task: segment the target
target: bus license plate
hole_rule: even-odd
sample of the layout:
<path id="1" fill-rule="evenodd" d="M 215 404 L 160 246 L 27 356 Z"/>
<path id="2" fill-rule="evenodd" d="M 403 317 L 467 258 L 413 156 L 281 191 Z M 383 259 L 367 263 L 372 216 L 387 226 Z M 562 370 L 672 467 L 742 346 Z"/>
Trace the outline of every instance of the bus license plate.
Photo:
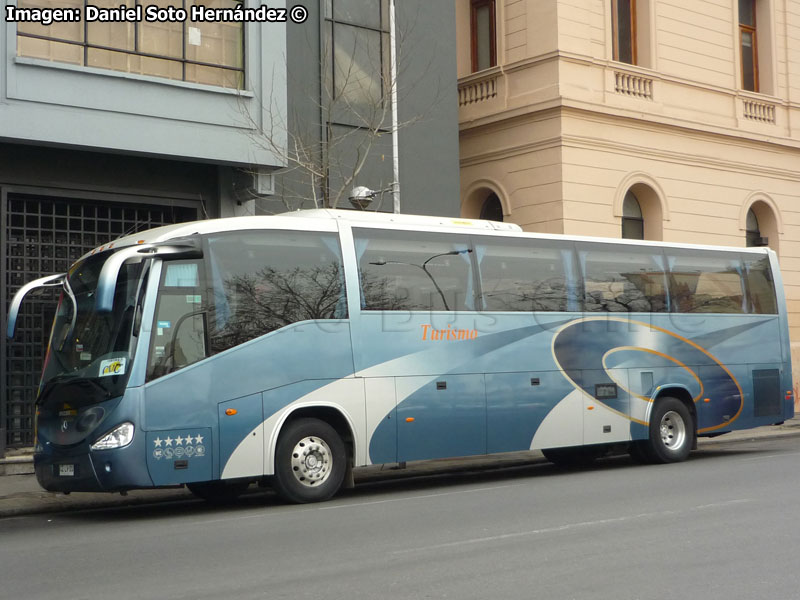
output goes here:
<path id="1" fill-rule="evenodd" d="M 64 477 L 70 477 L 74 476 L 75 472 L 75 465 L 71 464 L 60 464 L 59 467 L 59 476 Z"/>

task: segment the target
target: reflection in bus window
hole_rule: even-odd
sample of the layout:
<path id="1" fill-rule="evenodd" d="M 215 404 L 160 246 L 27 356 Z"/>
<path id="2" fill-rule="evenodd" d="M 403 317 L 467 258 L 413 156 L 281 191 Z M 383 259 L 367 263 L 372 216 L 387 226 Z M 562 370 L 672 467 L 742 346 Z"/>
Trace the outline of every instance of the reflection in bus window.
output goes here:
<path id="1" fill-rule="evenodd" d="M 397 231 L 355 229 L 362 297 L 362 308 L 369 310 L 405 310 L 409 311 L 432 310 L 461 311 L 474 309 L 474 298 L 473 279 L 468 239 L 464 236 Z"/>
<path id="2" fill-rule="evenodd" d="M 549 241 L 544 243 L 531 240 L 496 239 L 475 237 L 475 246 L 480 272 L 482 309 L 489 311 L 570 311 L 568 300 L 575 295 L 571 284 L 564 265 L 570 266 L 572 259 L 571 244 Z"/>
<path id="3" fill-rule="evenodd" d="M 209 313 L 210 329 L 209 336 L 211 354 L 215 354 L 295 322 L 309 320 L 346 318 L 347 314 L 344 292 L 344 277 L 337 235 L 289 231 L 272 231 L 267 234 L 263 232 L 242 232 L 213 236 L 208 239 L 209 253 L 209 283 L 214 291 Z"/>
<path id="4" fill-rule="evenodd" d="M 660 251 L 654 251 L 647 248 L 623 247 L 612 247 L 596 245 L 580 244 L 579 249 L 584 272 L 584 282 L 585 288 L 584 309 L 588 312 L 667 312 L 666 294 L 666 283 Z"/>
<path id="5" fill-rule="evenodd" d="M 716 256 L 712 254 L 699 255 L 677 250 L 668 252 L 667 259 L 670 266 L 670 295 L 672 312 L 691 313 L 746 313 L 744 283 L 741 273 L 741 263 L 737 255 Z"/>
<path id="6" fill-rule="evenodd" d="M 774 284 L 769 263 L 768 255 L 758 256 L 745 255 L 744 258 L 750 302 L 750 308 L 749 312 L 761 314 L 777 314 L 778 310 Z"/>

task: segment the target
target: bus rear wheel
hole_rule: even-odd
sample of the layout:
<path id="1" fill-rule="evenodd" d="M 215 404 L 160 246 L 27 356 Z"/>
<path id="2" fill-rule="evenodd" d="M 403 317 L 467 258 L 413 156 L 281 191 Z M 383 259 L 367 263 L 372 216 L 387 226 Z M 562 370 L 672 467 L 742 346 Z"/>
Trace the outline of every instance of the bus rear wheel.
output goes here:
<path id="1" fill-rule="evenodd" d="M 670 463 L 683 461 L 688 457 L 694 442 L 694 421 L 686 405 L 678 399 L 670 397 L 664 397 L 657 400 L 651 414 L 648 439 L 633 442 L 631 454 L 634 458 L 642 462 L 657 463 Z"/>
<path id="2" fill-rule="evenodd" d="M 276 447 L 274 487 L 280 496 L 289 502 L 300 503 L 318 502 L 328 500 L 340 489 L 345 475 L 347 459 L 344 443 L 333 427 L 321 420 L 310 418 L 303 418 L 289 423 L 281 434 Z"/>

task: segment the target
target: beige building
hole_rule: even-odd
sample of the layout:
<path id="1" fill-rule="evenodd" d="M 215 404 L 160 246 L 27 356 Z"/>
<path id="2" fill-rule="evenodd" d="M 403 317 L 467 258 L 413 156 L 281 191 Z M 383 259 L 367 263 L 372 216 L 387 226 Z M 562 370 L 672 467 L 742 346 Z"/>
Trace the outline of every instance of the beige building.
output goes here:
<path id="1" fill-rule="evenodd" d="M 500 215 L 530 231 L 622 237 L 735 246 L 769 244 L 780 256 L 788 302 L 796 383 L 800 374 L 800 0 L 457 0 L 462 215 L 471 217 Z"/>

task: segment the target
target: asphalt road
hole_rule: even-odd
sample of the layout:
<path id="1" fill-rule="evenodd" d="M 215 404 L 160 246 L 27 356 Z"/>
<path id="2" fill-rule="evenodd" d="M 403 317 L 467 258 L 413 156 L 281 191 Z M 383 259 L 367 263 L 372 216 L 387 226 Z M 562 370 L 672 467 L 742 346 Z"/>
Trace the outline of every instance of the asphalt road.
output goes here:
<path id="1" fill-rule="evenodd" d="M 798 468 L 800 436 L 708 445 L 678 465 L 638 466 L 626 457 L 605 460 L 591 470 L 565 471 L 543 464 L 492 472 L 438 476 L 363 485 L 321 505 L 283 506 L 272 493 L 253 494 L 232 507 L 214 508 L 192 501 L 157 505 L 0 519 L 0 597 L 4 600 L 55 598 L 251 599 L 414 599 L 421 598 L 486 599 L 788 599 L 800 597 L 800 532 Z"/>

